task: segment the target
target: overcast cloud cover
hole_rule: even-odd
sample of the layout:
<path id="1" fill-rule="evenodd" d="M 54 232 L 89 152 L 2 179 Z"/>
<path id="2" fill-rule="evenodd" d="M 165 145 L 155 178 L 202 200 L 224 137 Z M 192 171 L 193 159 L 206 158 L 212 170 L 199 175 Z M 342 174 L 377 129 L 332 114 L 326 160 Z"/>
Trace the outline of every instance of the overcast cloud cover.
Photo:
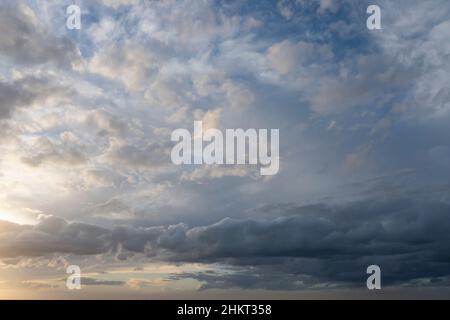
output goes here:
<path id="1" fill-rule="evenodd" d="M 305 292 L 309 290 L 357 290 L 365 287 L 367 266 L 374 264 L 381 266 L 383 286 L 399 289 L 401 294 L 420 286 L 450 296 L 450 269 L 450 3 L 446 0 L 353 1 L 349 0 L 212 1 L 76 0 L 82 11 L 82 30 L 66 29 L 66 8 L 74 1 L 0 1 L 0 298 L 15 288 L 51 293 L 64 291 L 65 266 L 80 264 L 89 295 L 104 297 L 95 287 L 117 290 L 117 297 L 132 297 L 138 290 L 167 288 L 173 294 L 225 289 L 223 296 L 242 289 L 270 292 Z M 260 176 L 257 166 L 174 166 L 170 159 L 170 133 L 177 128 L 193 129 L 193 120 L 201 120 L 206 128 L 280 128 L 280 172 L 273 176 Z M 371 3 L 381 6 L 382 30 L 366 29 L 366 9 Z"/>

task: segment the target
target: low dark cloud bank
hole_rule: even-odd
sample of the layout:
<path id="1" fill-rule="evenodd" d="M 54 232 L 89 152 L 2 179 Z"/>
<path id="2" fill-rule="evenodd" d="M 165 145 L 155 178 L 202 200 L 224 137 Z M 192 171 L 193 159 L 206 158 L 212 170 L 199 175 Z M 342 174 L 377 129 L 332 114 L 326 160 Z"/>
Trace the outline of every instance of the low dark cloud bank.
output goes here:
<path id="1" fill-rule="evenodd" d="M 334 206 L 320 205 L 304 207 L 289 206 L 282 217 L 260 219 L 224 219 L 212 225 L 191 228 L 183 224 L 145 228 L 117 227 L 112 230 L 82 223 L 70 223 L 55 217 L 48 217 L 35 226 L 20 226 L 5 222 L 0 224 L 0 256 L 4 258 L 18 256 L 40 256 L 55 253 L 86 255 L 109 253 L 123 259 L 137 253 L 145 254 L 149 259 L 176 262 L 222 262 L 238 268 L 239 272 L 227 275 L 207 274 L 186 274 L 181 277 L 193 277 L 205 282 L 204 288 L 242 286 L 246 287 L 283 288 L 293 288 L 320 283 L 365 283 L 365 270 L 371 263 L 381 266 L 384 284 L 438 284 L 450 275 L 450 206 L 447 202 L 430 199 L 415 200 L 405 197 L 393 199 L 374 199 Z"/>

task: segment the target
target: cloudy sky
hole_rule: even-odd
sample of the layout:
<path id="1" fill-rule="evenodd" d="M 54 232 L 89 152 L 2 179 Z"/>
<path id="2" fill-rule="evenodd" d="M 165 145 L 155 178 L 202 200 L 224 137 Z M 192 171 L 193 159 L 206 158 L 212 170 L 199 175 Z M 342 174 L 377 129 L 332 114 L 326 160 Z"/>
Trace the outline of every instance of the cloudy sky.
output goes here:
<path id="1" fill-rule="evenodd" d="M 450 297 L 450 3 L 446 0 L 382 0 L 178 1 L 136 0 L 14 1 L 0 0 L 0 298 L 211 298 Z M 280 171 L 274 176 L 260 176 L 258 166 L 173 165 L 171 161 L 171 132 L 178 127 L 192 131 L 195 119 L 212 128 L 280 128 Z M 373 264 L 381 266 L 382 290 L 375 292 L 366 290 L 366 267 Z M 65 282 L 68 265 L 79 265 L 82 271 L 82 290 L 67 290 Z M 66 8 L 73 3 L 81 7 L 81 30 L 69 30 L 66 26 Z M 380 5 L 382 30 L 367 30 L 367 8 L 371 4 Z"/>

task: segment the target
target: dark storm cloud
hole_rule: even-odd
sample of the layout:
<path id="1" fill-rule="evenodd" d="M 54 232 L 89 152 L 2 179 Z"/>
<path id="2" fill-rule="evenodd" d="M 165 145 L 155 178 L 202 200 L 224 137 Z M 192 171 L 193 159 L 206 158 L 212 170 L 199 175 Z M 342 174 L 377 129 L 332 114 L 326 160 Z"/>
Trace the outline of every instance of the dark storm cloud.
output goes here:
<path id="1" fill-rule="evenodd" d="M 17 227 L 8 223 L 1 228 L 1 257 L 36 256 L 52 253 L 96 254 L 119 250 L 124 259 L 132 253 L 143 253 L 151 259 L 184 262 L 221 262 L 243 268 L 252 274 L 246 272 L 225 278 L 221 275 L 215 280 L 209 280 L 212 287 L 221 278 L 222 284 L 229 286 L 240 284 L 249 287 L 260 286 L 263 281 L 266 288 L 286 287 L 284 283 L 296 281 L 290 288 L 301 286 L 312 286 L 318 283 L 363 283 L 367 266 L 374 264 L 381 266 L 385 283 L 402 283 L 421 278 L 442 278 L 450 275 L 450 204 L 436 200 L 416 200 L 408 198 L 391 199 L 373 199 L 344 205 L 328 206 L 323 205 L 294 208 L 290 206 L 285 216 L 262 220 L 250 219 L 236 220 L 227 218 L 211 225 L 191 228 L 183 224 L 145 228 L 117 227 L 111 230 L 80 223 L 68 223 L 61 219 L 50 217 L 33 227 Z M 210 278 L 215 275 L 189 274 L 185 277 Z M 263 280 L 276 272 L 278 281 L 273 282 Z"/>
<path id="2" fill-rule="evenodd" d="M 0 257 L 35 256 L 41 256 L 57 252 L 62 253 L 85 254 L 89 255 L 103 253 L 107 251 L 110 245 L 110 231 L 96 226 L 80 223 L 68 223 L 61 219 L 54 217 L 48 217 L 35 226 L 25 226 L 18 229 L 17 227 L 5 226 L 0 234 Z"/>
<path id="3" fill-rule="evenodd" d="M 221 274 L 194 273 L 179 275 L 180 278 L 193 278 L 203 282 L 203 289 L 212 288 L 228 288 L 237 287 L 286 290 L 320 286 L 353 285 L 365 286 L 366 268 L 374 263 L 382 268 L 383 284 L 422 285 L 445 285 L 448 281 L 450 266 L 450 224 L 447 219 L 450 214 L 450 207 L 447 203 L 398 199 L 389 201 L 381 200 L 366 201 L 340 207 L 332 207 L 320 206 L 290 209 L 291 217 L 275 219 L 263 222 L 254 220 L 240 221 L 225 220 L 217 224 L 200 229 L 189 230 L 185 243 L 194 242 L 193 249 L 181 250 L 175 259 L 180 259 L 185 253 L 196 261 L 223 261 L 238 268 L 236 272 Z"/>
<path id="4" fill-rule="evenodd" d="M 0 54 L 6 57 L 16 63 L 27 65 L 41 64 L 48 62 L 52 62 L 61 67 L 66 66 L 70 66 L 72 62 L 76 60 L 78 56 L 77 50 L 74 44 L 69 40 L 65 38 L 60 38 L 50 35 L 46 29 L 38 24 L 37 19 L 31 9 L 19 3 L 12 3 L 2 2 L 0 13 L 0 33 L 2 36 L 2 41 L 0 41 Z"/>
<path id="5" fill-rule="evenodd" d="M 178 257 L 190 260 L 249 257 L 306 257 L 310 258 L 373 255 L 407 254 L 413 252 L 434 250 L 438 247 L 446 246 L 448 238 L 447 232 L 450 227 L 450 222 L 445 222 L 450 210 L 449 204 L 436 202 L 418 202 L 408 199 L 400 199 L 385 201 L 381 200 L 365 201 L 343 206 L 328 207 L 323 205 L 322 209 L 304 211 L 298 207 L 298 214 L 267 220 L 259 220 L 249 219 L 243 220 L 225 219 L 215 224 L 203 227 L 188 228 L 182 224 L 165 229 L 155 241 L 160 248 L 178 252 Z M 438 256 L 447 258 L 444 252 Z"/>

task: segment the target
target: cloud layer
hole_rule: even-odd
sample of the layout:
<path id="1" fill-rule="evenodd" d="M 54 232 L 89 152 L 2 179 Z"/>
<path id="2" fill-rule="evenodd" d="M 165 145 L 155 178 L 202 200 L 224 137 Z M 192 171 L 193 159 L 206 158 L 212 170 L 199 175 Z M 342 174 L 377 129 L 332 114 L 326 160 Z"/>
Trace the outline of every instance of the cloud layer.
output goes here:
<path id="1" fill-rule="evenodd" d="M 386 285 L 448 286 L 449 217 L 448 174 L 450 169 L 449 38 L 449 1 L 378 1 L 382 14 L 382 30 L 366 30 L 368 1 L 344 0 L 290 0 L 250 2 L 103 0 L 78 2 L 82 10 L 82 29 L 69 31 L 65 26 L 67 1 L 56 2 L 25 0 L 0 4 L 0 230 L 0 261 L 19 261 L 28 266 L 42 265 L 41 259 L 83 259 L 89 267 L 108 259 L 131 267 L 136 260 L 212 264 L 229 268 L 234 272 L 188 272 L 175 276 L 180 279 L 193 278 L 203 283 L 202 289 L 239 287 L 288 290 L 364 284 L 365 268 L 370 264 L 380 264 Z M 280 128 L 280 172 L 272 177 L 260 177 L 255 166 L 174 166 L 170 161 L 171 132 L 179 127 L 191 130 L 195 120 L 202 120 L 205 127 L 228 128 Z M 130 286 L 145 286 L 146 279 L 134 279 Z M 91 285 L 101 285 L 101 280 L 92 278 Z"/>
<path id="2" fill-rule="evenodd" d="M 323 204 L 303 207 L 288 207 L 281 206 L 283 213 L 271 218 L 225 219 L 210 225 L 190 227 L 184 224 L 141 228 L 123 227 L 109 229 L 82 223 L 70 223 L 55 217 L 46 217 L 35 226 L 24 226 L 3 222 L 1 229 L 1 254 L 3 258 L 50 255 L 55 253 L 81 255 L 115 254 L 118 260 L 125 260 L 136 255 L 143 255 L 154 261 L 226 263 L 235 266 L 254 266 L 260 272 L 274 270 L 282 274 L 281 279 L 287 276 L 302 281 L 308 277 L 314 285 L 320 280 L 332 283 L 359 283 L 364 277 L 364 268 L 371 264 L 382 265 L 384 283 L 408 283 L 421 278 L 437 279 L 449 277 L 449 245 L 450 223 L 448 219 L 450 208 L 449 203 L 433 200 L 415 200 L 405 197 L 390 199 L 374 199 L 331 207 Z M 210 275 L 212 283 L 219 280 Z M 278 209 L 273 206 L 270 211 Z"/>

